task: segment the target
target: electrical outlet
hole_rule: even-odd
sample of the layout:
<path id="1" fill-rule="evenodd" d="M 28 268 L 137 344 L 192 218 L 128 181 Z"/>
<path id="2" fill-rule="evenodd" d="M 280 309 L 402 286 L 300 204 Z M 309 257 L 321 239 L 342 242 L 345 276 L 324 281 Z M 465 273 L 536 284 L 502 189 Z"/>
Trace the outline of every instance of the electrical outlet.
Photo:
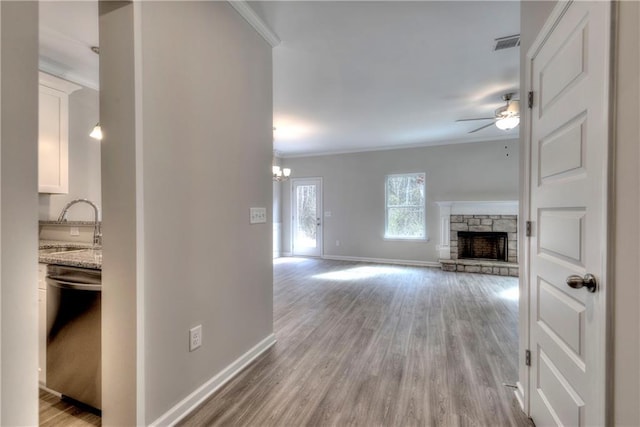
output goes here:
<path id="1" fill-rule="evenodd" d="M 70 235 L 73 236 L 79 236 L 80 234 L 79 228 L 77 227 L 70 227 Z"/>
<path id="2" fill-rule="evenodd" d="M 336 240 L 336 244 L 335 242 L 336 246 L 340 246 L 340 240 Z"/>
<path id="3" fill-rule="evenodd" d="M 266 208 L 257 207 L 253 207 L 251 208 L 250 209 L 250 223 L 253 224 L 262 223 L 266 223 L 267 219 Z"/>
<path id="4" fill-rule="evenodd" d="M 194 351 L 202 345 L 202 325 L 198 325 L 190 329 L 189 334 L 189 350 L 190 352 Z"/>

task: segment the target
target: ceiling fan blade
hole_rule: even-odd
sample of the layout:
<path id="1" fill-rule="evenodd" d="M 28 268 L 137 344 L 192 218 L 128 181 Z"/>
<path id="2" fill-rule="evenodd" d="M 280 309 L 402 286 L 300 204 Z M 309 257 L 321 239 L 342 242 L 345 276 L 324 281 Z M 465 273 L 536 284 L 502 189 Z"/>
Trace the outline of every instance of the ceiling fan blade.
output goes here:
<path id="1" fill-rule="evenodd" d="M 494 117 L 489 117 L 487 118 L 479 118 L 465 119 L 461 119 L 455 121 L 457 122 L 473 121 L 482 120 L 493 120 L 496 118 Z"/>
<path id="2" fill-rule="evenodd" d="M 494 123 L 490 123 L 488 124 L 476 129 L 469 132 L 467 133 L 474 133 L 481 130 L 494 125 Z"/>

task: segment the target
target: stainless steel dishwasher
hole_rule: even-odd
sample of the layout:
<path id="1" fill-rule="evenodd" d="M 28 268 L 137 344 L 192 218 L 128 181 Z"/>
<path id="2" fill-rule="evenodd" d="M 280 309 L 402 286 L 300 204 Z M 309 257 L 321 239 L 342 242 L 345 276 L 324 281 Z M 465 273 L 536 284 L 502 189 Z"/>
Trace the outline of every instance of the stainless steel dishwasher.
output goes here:
<path id="1" fill-rule="evenodd" d="M 101 271 L 97 270 L 56 265 L 48 265 L 46 278 L 47 286 L 47 372 L 46 383 L 47 387 L 60 393 L 65 397 L 101 410 Z"/>

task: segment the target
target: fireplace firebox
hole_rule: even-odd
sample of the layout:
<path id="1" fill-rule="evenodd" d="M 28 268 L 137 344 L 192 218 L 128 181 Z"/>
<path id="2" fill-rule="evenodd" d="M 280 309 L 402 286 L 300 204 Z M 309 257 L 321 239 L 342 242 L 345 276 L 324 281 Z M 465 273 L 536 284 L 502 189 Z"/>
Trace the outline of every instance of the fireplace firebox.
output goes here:
<path id="1" fill-rule="evenodd" d="M 458 231 L 458 259 L 480 259 L 500 261 L 508 261 L 508 252 L 507 247 L 508 233 L 504 232 L 472 232 Z"/>

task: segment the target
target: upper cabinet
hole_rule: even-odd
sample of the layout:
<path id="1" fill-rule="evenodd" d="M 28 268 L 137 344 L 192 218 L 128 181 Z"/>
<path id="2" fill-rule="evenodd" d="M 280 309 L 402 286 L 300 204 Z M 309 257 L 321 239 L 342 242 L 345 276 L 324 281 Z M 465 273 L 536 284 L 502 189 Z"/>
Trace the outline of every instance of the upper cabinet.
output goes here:
<path id="1" fill-rule="evenodd" d="M 39 118 L 38 159 L 39 169 L 38 180 L 40 193 L 68 193 L 68 130 L 69 126 L 68 103 L 69 95 L 82 87 L 42 72 L 39 73 Z"/>

